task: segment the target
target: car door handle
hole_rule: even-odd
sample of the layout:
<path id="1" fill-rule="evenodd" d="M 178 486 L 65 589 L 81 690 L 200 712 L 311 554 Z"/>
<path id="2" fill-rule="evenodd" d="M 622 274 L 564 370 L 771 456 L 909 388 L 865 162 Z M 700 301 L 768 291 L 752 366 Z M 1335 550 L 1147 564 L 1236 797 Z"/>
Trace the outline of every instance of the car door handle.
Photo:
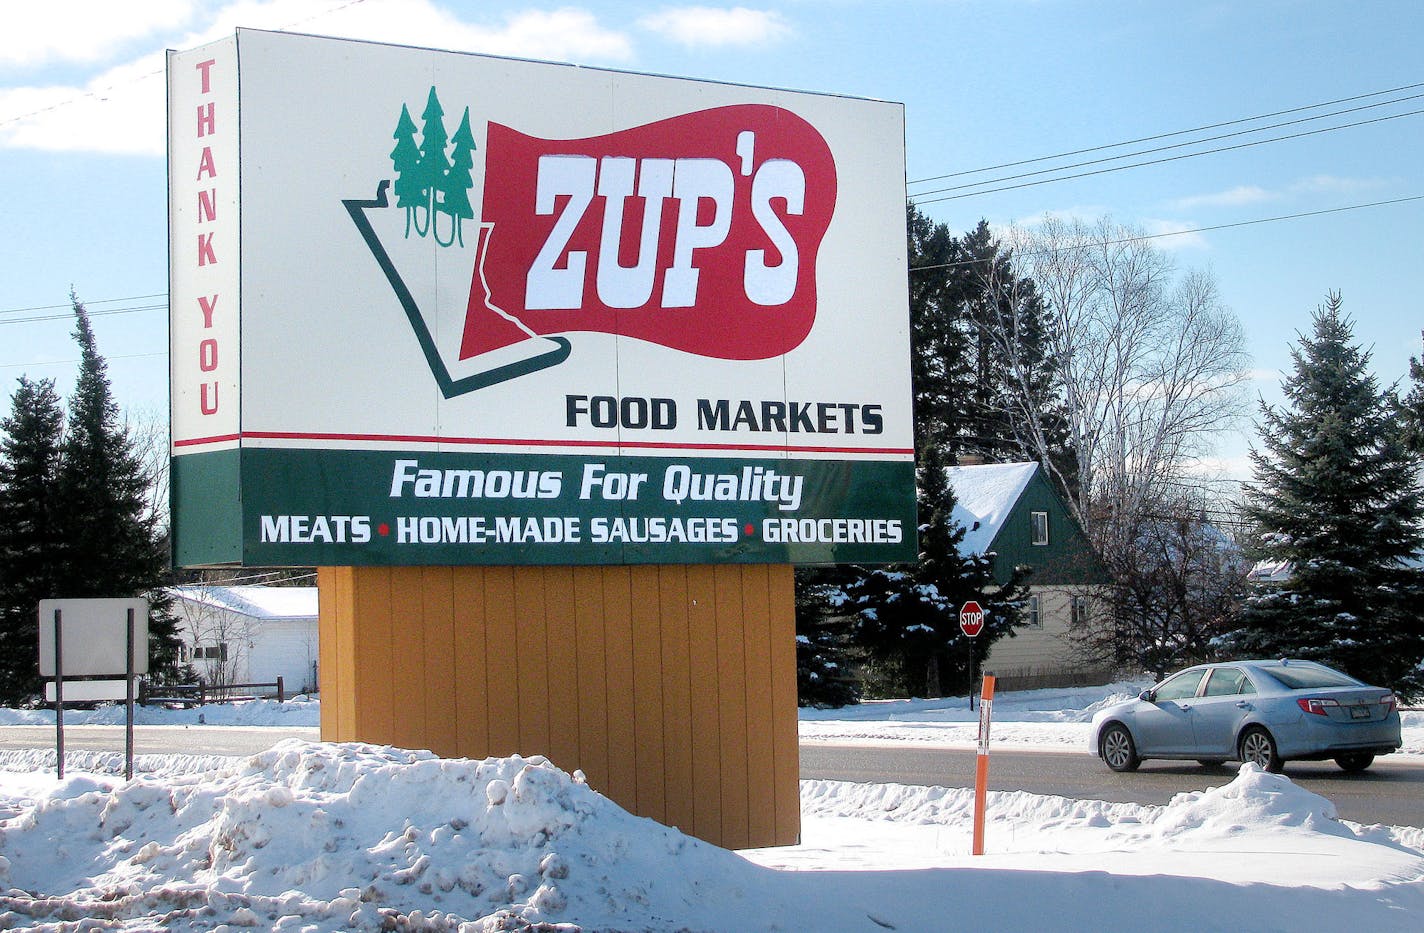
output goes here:
<path id="1" fill-rule="evenodd" d="M 1236 707 L 1245 710 L 1249 710 L 1253 709 L 1252 704 L 1246 701 L 1237 701 L 1235 704 Z"/>
<path id="2" fill-rule="evenodd" d="M 1191 712 L 1193 707 L 1187 704 L 1179 703 L 1178 705 L 1180 710 L 1184 712 Z"/>

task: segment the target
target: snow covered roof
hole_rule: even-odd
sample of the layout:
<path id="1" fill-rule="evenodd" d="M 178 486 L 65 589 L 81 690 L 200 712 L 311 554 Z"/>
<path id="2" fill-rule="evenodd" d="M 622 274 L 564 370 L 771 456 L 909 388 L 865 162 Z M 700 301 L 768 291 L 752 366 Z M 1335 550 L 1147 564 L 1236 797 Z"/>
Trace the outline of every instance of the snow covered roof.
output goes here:
<path id="1" fill-rule="evenodd" d="M 316 618 L 318 614 L 318 588 L 313 586 L 279 587 L 249 585 L 244 586 L 184 585 L 169 590 L 175 597 L 239 613 L 255 618 L 278 621 Z"/>
<path id="2" fill-rule="evenodd" d="M 1288 581 L 1292 574 L 1292 563 L 1284 560 L 1276 561 L 1263 560 L 1256 563 L 1246 576 L 1249 581 L 1259 583 L 1274 583 Z"/>
<path id="3" fill-rule="evenodd" d="M 1293 577 L 1293 563 L 1287 560 L 1263 560 L 1257 562 L 1247 574 L 1247 580 L 1254 583 L 1288 583 Z M 1402 561 L 1402 565 L 1407 568 L 1424 569 L 1424 551 Z"/>
<path id="4" fill-rule="evenodd" d="M 953 517 L 967 530 L 960 549 L 965 553 L 983 553 L 988 549 L 1038 468 L 1035 462 L 971 465 L 949 467 L 946 472 L 957 499 Z"/>

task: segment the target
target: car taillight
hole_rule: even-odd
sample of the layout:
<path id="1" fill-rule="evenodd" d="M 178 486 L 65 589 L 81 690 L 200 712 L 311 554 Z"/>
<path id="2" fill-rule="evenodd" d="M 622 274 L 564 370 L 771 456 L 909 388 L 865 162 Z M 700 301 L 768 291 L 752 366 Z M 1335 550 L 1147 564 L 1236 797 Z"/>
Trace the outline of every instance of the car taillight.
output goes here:
<path id="1" fill-rule="evenodd" d="M 1328 707 L 1339 707 L 1338 701 L 1328 698 L 1298 698 L 1297 703 L 1304 712 L 1315 715 L 1326 716 Z"/>
<path id="2" fill-rule="evenodd" d="M 1381 706 L 1384 707 L 1385 714 L 1388 715 L 1396 710 L 1398 706 L 1397 696 L 1390 694 L 1382 697 L 1380 701 Z"/>

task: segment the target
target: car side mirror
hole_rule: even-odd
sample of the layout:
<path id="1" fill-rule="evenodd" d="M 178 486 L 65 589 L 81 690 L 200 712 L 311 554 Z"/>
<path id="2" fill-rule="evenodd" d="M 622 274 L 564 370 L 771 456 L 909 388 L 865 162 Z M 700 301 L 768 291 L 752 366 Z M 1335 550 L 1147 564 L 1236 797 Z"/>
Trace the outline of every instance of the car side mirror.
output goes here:
<path id="1" fill-rule="evenodd" d="M 1156 703 L 1156 696 L 1155 691 L 1149 688 L 1143 691 L 1139 695 L 1139 699 L 1149 703 Z"/>

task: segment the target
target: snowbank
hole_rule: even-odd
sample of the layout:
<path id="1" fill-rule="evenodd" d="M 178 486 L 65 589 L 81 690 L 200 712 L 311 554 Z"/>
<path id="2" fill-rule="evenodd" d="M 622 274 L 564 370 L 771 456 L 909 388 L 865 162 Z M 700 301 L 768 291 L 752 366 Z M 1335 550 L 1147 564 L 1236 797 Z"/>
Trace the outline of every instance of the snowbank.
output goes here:
<path id="1" fill-rule="evenodd" d="M 210 929 L 216 926 L 376 931 L 399 915 L 414 929 L 497 930 L 523 928 L 522 924 L 573 920 L 587 929 L 752 928 L 740 905 L 751 891 L 759 915 L 772 904 L 769 873 L 729 853 L 627 812 L 541 759 L 442 760 L 430 754 L 356 744 L 326 745 L 287 740 L 267 752 L 214 772 L 176 776 L 144 775 L 131 783 L 85 774 L 69 777 L 35 796 L 0 828 L 0 888 L 15 888 L 0 901 L 0 926 L 97 918 L 135 925 L 158 922 L 171 929 Z M 716 899 L 700 896 L 707 883 L 715 881 Z"/>
<path id="2" fill-rule="evenodd" d="M 1360 827 L 1336 820 L 1330 802 L 1248 765 L 1225 787 L 1179 796 L 1164 808 L 1070 800 L 1019 793 L 990 794 L 990 857 L 968 856 L 972 791 L 803 781 L 804 841 L 800 846 L 733 854 L 627 812 L 542 759 L 448 760 L 396 748 L 286 740 L 267 752 L 204 771 L 150 773 L 126 784 L 111 776 L 76 772 L 62 782 L 36 772 L 0 772 L 0 927 L 124 930 L 233 931 L 249 928 L 325 933 L 344 930 L 839 931 L 979 929 L 1055 931 L 1140 926 L 1147 915 L 1157 931 L 1236 929 L 1245 915 L 1252 930 L 1342 927 L 1415 931 L 1424 912 L 1424 859 L 1419 830 Z"/>

